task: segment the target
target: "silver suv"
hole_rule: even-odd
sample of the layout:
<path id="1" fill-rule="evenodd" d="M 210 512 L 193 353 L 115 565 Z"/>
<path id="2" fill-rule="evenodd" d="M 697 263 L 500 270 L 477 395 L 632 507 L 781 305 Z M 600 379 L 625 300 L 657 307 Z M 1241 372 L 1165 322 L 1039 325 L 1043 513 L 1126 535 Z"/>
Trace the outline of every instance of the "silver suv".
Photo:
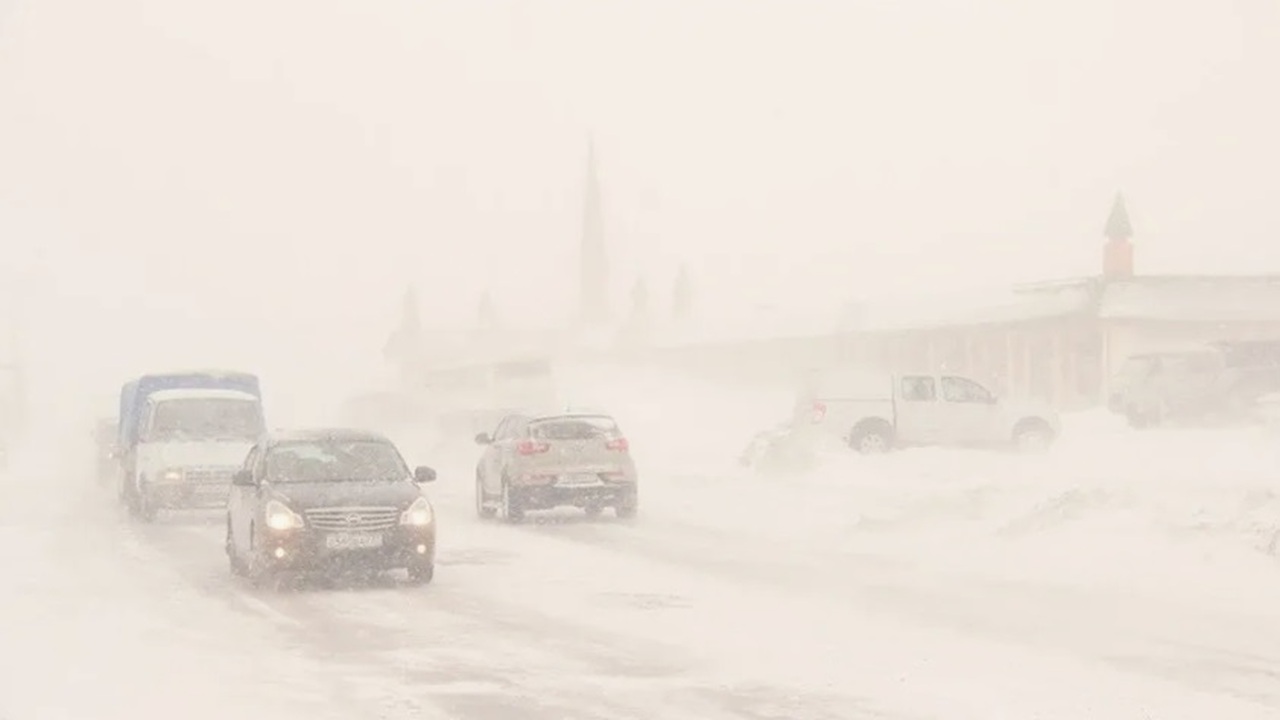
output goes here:
<path id="1" fill-rule="evenodd" d="M 474 440 L 486 448 L 476 468 L 475 504 L 478 515 L 483 518 L 493 517 L 501 511 L 503 518 L 512 522 L 521 520 L 526 510 L 540 510 L 566 506 L 582 507 L 589 516 L 599 515 L 604 507 L 613 507 L 618 518 L 633 518 L 638 510 L 637 474 L 627 441 L 614 418 L 604 414 L 570 413 L 540 415 L 517 413 L 504 416 L 492 434 L 480 433 Z"/>

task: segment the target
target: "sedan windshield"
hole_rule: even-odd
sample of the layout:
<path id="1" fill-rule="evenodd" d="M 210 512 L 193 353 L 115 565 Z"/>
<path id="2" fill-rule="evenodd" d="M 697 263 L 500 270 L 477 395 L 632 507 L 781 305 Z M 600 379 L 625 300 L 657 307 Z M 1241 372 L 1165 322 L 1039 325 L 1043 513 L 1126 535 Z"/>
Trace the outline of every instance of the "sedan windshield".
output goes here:
<path id="1" fill-rule="evenodd" d="M 366 482 L 404 480 L 410 478 L 410 471 L 394 445 L 384 441 L 368 440 L 351 441 L 337 440 L 283 442 L 271 449 L 265 457 L 265 470 L 268 481 L 279 483 L 302 482 Z"/>

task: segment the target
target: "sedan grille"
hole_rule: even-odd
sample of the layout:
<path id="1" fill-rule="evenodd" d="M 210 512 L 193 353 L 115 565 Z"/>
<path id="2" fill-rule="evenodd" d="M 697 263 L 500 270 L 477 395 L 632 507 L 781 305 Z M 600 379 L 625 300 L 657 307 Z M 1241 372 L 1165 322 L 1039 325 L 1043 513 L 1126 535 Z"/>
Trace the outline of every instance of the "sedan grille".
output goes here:
<path id="1" fill-rule="evenodd" d="M 308 510 L 303 513 L 308 523 L 313 529 L 329 531 L 376 531 L 388 529 L 398 524 L 400 512 L 395 507 L 349 507 L 345 508 L 324 508 Z"/>
<path id="2" fill-rule="evenodd" d="M 183 476 L 186 481 L 190 483 L 201 484 L 231 484 L 232 477 L 237 468 L 221 468 L 203 467 L 201 468 L 189 468 L 184 471 Z"/>

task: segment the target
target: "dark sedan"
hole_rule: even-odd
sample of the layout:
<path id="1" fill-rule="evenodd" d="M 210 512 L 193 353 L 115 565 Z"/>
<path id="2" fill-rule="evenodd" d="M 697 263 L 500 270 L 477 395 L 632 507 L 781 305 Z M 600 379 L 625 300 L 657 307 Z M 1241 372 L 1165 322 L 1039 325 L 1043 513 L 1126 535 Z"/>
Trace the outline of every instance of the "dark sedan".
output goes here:
<path id="1" fill-rule="evenodd" d="M 395 445 L 382 435 L 358 430 L 322 429 L 271 434 L 258 442 L 248 453 L 243 468 L 235 474 L 228 502 L 226 548 L 232 572 L 259 583 L 281 573 L 336 575 L 406 569 L 412 582 L 424 584 L 433 577 L 436 534 L 434 510 L 420 485 L 435 480 L 435 470 L 423 466 L 411 472 Z"/>

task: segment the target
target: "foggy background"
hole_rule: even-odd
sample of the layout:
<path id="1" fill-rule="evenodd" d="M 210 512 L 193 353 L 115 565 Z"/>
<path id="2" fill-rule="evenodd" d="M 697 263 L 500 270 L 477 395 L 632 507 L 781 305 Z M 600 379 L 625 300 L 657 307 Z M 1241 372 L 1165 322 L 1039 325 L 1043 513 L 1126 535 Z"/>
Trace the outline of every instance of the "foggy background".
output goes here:
<path id="1" fill-rule="evenodd" d="M 1280 61 L 1280 10 L 1270 0 L 1079 0 L 1073 3 L 663 0 L 554 2 L 290 1 L 9 0 L 0 3 L 0 257 L 9 308 L 21 326 L 23 349 L 47 383 L 79 383 L 111 403 L 124 375 L 167 365 L 231 365 L 260 370 L 278 388 L 277 373 L 353 380 L 376 364 L 407 284 L 416 282 L 427 324 L 469 325 L 486 289 L 506 323 L 548 325 L 568 319 L 574 298 L 588 137 L 595 138 L 618 311 L 636 278 L 644 276 L 659 307 L 681 262 L 691 266 L 702 320 L 749 312 L 758 303 L 813 309 L 880 294 L 1094 274 L 1100 265 L 1101 228 L 1114 193 L 1124 191 L 1133 218 L 1139 272 L 1249 272 L 1280 268 L 1277 210 L 1280 110 L 1272 80 Z"/>

